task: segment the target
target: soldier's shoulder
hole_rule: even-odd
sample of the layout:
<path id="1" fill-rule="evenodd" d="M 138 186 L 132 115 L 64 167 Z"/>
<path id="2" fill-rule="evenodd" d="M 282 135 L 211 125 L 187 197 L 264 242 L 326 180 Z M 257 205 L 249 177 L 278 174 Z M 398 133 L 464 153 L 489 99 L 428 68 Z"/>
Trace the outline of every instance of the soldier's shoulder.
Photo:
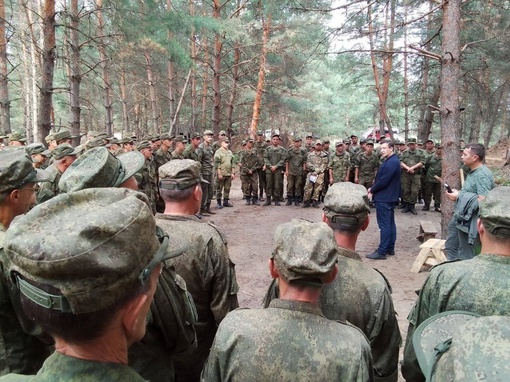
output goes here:
<path id="1" fill-rule="evenodd" d="M 14 374 L 8 374 L 0 377 L 0 382 L 17 382 L 28 381 L 35 376 L 26 375 Z"/>

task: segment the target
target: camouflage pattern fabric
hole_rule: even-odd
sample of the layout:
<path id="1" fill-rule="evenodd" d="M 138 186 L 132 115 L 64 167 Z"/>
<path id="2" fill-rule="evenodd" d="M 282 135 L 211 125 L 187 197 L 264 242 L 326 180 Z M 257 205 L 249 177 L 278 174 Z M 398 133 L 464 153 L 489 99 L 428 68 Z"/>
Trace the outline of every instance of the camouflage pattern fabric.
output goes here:
<path id="1" fill-rule="evenodd" d="M 201 205 L 201 209 L 205 210 L 210 203 L 214 195 L 214 182 L 213 178 L 214 156 L 213 152 L 211 147 L 201 143 L 197 149 L 197 153 L 199 160 L 201 164 L 201 176 L 210 184 L 204 183 L 201 184 L 203 193 Z"/>
<path id="2" fill-rule="evenodd" d="M 367 189 L 371 187 L 375 179 L 376 172 L 379 167 L 380 159 L 374 151 L 370 156 L 363 152 L 359 152 L 355 159 L 355 167 L 358 168 L 358 184 L 364 185 Z"/>
<path id="3" fill-rule="evenodd" d="M 6 276 L 5 270 L 3 265 L 6 260 L 3 248 L 4 246 L 5 228 L 0 223 L 0 376 L 10 373 L 29 374 L 35 374 L 40 368 L 45 360 L 51 353 L 50 347 L 36 337 L 42 335 L 40 328 L 30 320 L 25 317 L 19 303 L 20 296 L 19 291 L 10 281 Z M 51 338 L 46 338 L 47 343 L 52 343 Z"/>
<path id="4" fill-rule="evenodd" d="M 308 172 L 304 189 L 304 195 L 303 200 L 308 201 L 312 200 L 318 202 L 322 189 L 324 182 L 324 172 L 328 169 L 329 160 L 327 154 L 323 153 L 322 151 L 318 153 L 315 151 L 313 151 L 308 154 L 307 161 L 307 170 Z M 314 183 L 309 180 L 311 175 L 317 174 L 317 179 Z"/>
<path id="5" fill-rule="evenodd" d="M 187 146 L 183 153 L 184 158 L 186 159 L 190 159 L 200 162 L 200 160 L 198 150 L 195 150 L 191 144 Z"/>
<path id="6" fill-rule="evenodd" d="M 492 173 L 484 164 L 476 169 L 471 171 L 466 179 L 461 191 L 462 192 L 468 192 L 483 196 L 487 195 L 495 186 L 494 182 L 494 178 Z"/>
<path id="7" fill-rule="evenodd" d="M 332 178 L 335 184 L 337 182 L 342 182 L 346 181 L 347 173 L 351 167 L 351 156 L 346 152 L 342 153 L 342 155 L 338 155 L 336 152 L 330 157 L 329 161 L 328 168 L 332 170 Z"/>
<path id="8" fill-rule="evenodd" d="M 266 142 L 262 141 L 263 142 L 259 142 L 257 139 L 254 143 L 254 148 L 256 149 L 257 153 L 262 164 L 264 164 L 264 156 L 265 150 L 268 146 Z M 266 176 L 265 171 L 263 171 L 261 167 L 258 171 L 259 185 L 259 194 L 261 198 L 266 189 Z"/>
<path id="9" fill-rule="evenodd" d="M 419 297 L 408 317 L 409 325 L 402 366 L 402 375 L 409 381 L 424 381 L 425 379 L 419 367 L 411 340 L 415 329 L 428 318 L 440 312 L 451 310 L 463 310 L 478 314 L 482 316 L 497 315 L 510 316 L 510 279 L 508 275 L 510 271 L 510 257 L 487 254 L 481 254 L 470 260 L 445 263 L 437 266 L 432 269 L 420 292 Z"/>
<path id="10" fill-rule="evenodd" d="M 36 199 L 37 204 L 40 204 L 51 199 L 56 196 L 60 193 L 58 186 L 59 182 L 61 178 L 62 174 L 57 168 L 55 164 L 51 164 L 46 170 L 50 177 L 49 181 L 40 184 L 39 192 L 37 192 Z"/>
<path id="11" fill-rule="evenodd" d="M 54 352 L 44 363 L 42 368 L 35 376 L 31 375 L 21 376 L 23 375 L 8 375 L 0 378 L 0 381 L 12 382 L 19 381 L 48 382 L 62 381 L 71 382 L 95 382 L 99 381 L 132 382 L 145 382 L 143 378 L 128 366 L 118 363 L 96 362 L 97 361 L 83 360 Z"/>
<path id="12" fill-rule="evenodd" d="M 154 160 L 156 165 L 156 169 L 157 169 L 168 162 L 172 159 L 171 154 L 169 151 L 164 151 L 160 148 L 155 152 L 154 156 Z"/>
<path id="13" fill-rule="evenodd" d="M 284 382 L 315 381 L 373 381 L 373 371 L 369 345 L 361 331 L 350 325 L 329 320 L 322 316 L 320 309 L 317 305 L 303 302 L 284 300 L 273 300 L 268 309 L 239 309 L 227 315 L 219 327 L 209 358 L 202 375 L 202 381 L 280 381 Z"/>
<path id="14" fill-rule="evenodd" d="M 294 148 L 289 148 L 287 151 L 286 161 L 288 162 L 288 174 L 295 176 L 303 176 L 304 172 L 304 164 L 306 164 L 308 153 L 304 148 L 300 148 L 297 150 Z"/>
<path id="15" fill-rule="evenodd" d="M 264 153 L 264 163 L 266 167 L 265 171 L 266 175 L 267 196 L 272 197 L 278 199 L 282 197 L 281 191 L 283 190 L 283 179 L 282 175 L 284 171 L 284 168 L 286 156 L 286 151 L 283 147 L 279 146 L 268 146 Z M 276 171 L 271 171 L 272 166 L 276 166 Z"/>
<path id="16" fill-rule="evenodd" d="M 182 153 L 178 153 L 175 149 L 173 152 L 172 150 L 171 156 L 171 160 L 181 159 L 185 159 L 184 154 Z"/>
<path id="17" fill-rule="evenodd" d="M 402 188 L 402 198 L 403 202 L 411 204 L 416 204 L 420 190 L 421 174 L 421 169 L 415 171 L 413 175 L 404 170 L 402 170 L 401 178 Z M 411 167 L 419 163 L 424 163 L 425 161 L 423 150 L 419 149 L 412 150 L 408 149 L 403 152 L 403 153 L 400 159 L 402 163 L 406 164 L 407 166 Z"/>
<path id="18" fill-rule="evenodd" d="M 154 215 L 156 212 L 156 203 L 159 197 L 158 188 L 157 174 L 155 162 L 152 160 L 145 160 L 145 163 L 140 172 L 138 174 L 142 177 L 138 180 L 138 190 L 146 195 L 149 200 L 150 206 Z"/>
<path id="19" fill-rule="evenodd" d="M 358 253 L 338 246 L 338 273 L 336 279 L 330 284 L 326 284 L 322 287 L 319 305 L 325 317 L 331 320 L 340 321 L 347 321 L 361 330 L 369 340 L 372 354 L 375 381 L 396 382 L 398 378 L 398 368 L 399 349 L 402 340 L 391 295 L 391 288 L 388 282 L 380 273 L 363 263 Z M 269 288 L 264 301 L 264 306 L 268 307 L 271 300 L 279 297 L 278 285 L 274 280 Z"/>
<path id="20" fill-rule="evenodd" d="M 255 149 L 250 150 L 244 150 L 244 153 L 241 159 L 241 177 L 243 196 L 250 196 L 257 197 L 258 193 L 258 170 L 263 166 L 259 158 Z"/>
<path id="21" fill-rule="evenodd" d="M 213 225 L 200 222 L 195 216 L 176 216 L 156 214 L 157 224 L 164 230 L 172 233 L 173 241 L 169 244 L 170 248 L 178 248 L 183 245 L 193 244 L 186 253 L 174 259 L 168 260 L 165 264 L 172 265 L 176 271 L 185 281 L 196 305 L 198 320 L 196 327 L 198 346 L 195 352 L 176 357 L 176 373 L 178 381 L 197 381 L 201 368 L 207 357 L 217 329 L 217 325 L 224 319 L 228 312 L 238 307 L 237 293 L 239 289 L 236 278 L 234 265 L 229 257 L 226 240 L 223 236 Z"/>
<path id="22" fill-rule="evenodd" d="M 233 153 L 227 149 L 220 148 L 215 152 L 214 157 L 215 169 L 220 171 L 223 179 L 219 180 L 216 176 L 216 200 L 224 198 L 228 200 L 230 192 L 232 179 L 233 169 L 234 164 L 233 161 L 234 160 Z"/>

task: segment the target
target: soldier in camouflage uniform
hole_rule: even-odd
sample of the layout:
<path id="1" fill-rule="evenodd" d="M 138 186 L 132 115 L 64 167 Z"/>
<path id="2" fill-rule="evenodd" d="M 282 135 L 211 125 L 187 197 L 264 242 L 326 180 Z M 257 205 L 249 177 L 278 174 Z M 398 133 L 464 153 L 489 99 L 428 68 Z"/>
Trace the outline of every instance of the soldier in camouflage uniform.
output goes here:
<path id="1" fill-rule="evenodd" d="M 216 141 L 212 144 L 213 152 L 215 153 L 221 146 L 221 142 L 227 138 L 228 139 L 226 131 L 222 131 L 224 130 L 220 131 L 218 136 L 218 140 Z"/>
<path id="2" fill-rule="evenodd" d="M 421 168 L 423 167 L 425 160 L 423 150 L 416 148 L 416 138 L 410 138 L 408 142 L 408 149 L 404 151 L 400 159 L 402 171 L 401 175 L 402 189 L 402 199 L 404 206 L 402 210 L 403 213 L 410 212 L 415 215 L 417 215 L 415 207 L 418 197 L 420 186 Z"/>
<path id="3" fill-rule="evenodd" d="M 302 141 L 301 137 L 294 137 L 294 146 L 287 150 L 286 165 L 286 169 L 285 173 L 287 178 L 287 205 L 291 205 L 294 201 L 295 206 L 299 206 L 303 188 L 303 179 L 306 172 L 306 167 L 307 153 L 306 149 L 301 147 Z"/>
<path id="4" fill-rule="evenodd" d="M 212 147 L 213 133 L 210 129 L 203 132 L 203 142 L 198 146 L 197 152 L 201 166 L 201 176 L 206 181 L 201 184 L 203 193 L 200 212 L 203 216 L 208 216 L 216 213 L 211 210 L 211 204 L 214 194 L 213 184 L 214 158 L 214 153 Z"/>
<path id="5" fill-rule="evenodd" d="M 200 222 L 195 216 L 200 207 L 201 191 L 200 182 L 204 182 L 200 175 L 200 164 L 191 160 L 172 161 L 160 168 L 161 192 L 166 204 L 165 214 L 156 215 L 157 224 L 178 241 L 170 243 L 170 249 L 188 245 L 188 249 L 182 256 L 168 261 L 184 279 L 195 302 L 198 316 L 196 327 L 198 347 L 192 354 L 186 353 L 176 358 L 176 380 L 187 382 L 198 382 L 202 367 L 207 357 L 218 326 L 228 312 L 238 307 L 237 293 L 239 288 L 236 279 L 234 265 L 229 257 L 226 238 L 215 225 Z"/>
<path id="6" fill-rule="evenodd" d="M 56 147 L 52 152 L 52 157 L 54 161 L 46 170 L 50 175 L 50 180 L 42 184 L 39 189 L 36 199 L 38 204 L 40 204 L 54 197 L 60 193 L 58 186 L 59 181 L 62 175 L 72 163 L 76 160 L 77 156 L 80 152 L 79 148 L 74 148 L 68 144 L 63 144 Z"/>
<path id="7" fill-rule="evenodd" d="M 264 155 L 265 151 L 268 146 L 264 140 L 264 136 L 262 131 L 257 131 L 257 138 L 254 143 L 254 147 L 256 150 L 259 157 L 261 163 L 264 164 Z M 265 191 L 267 196 L 266 175 L 265 171 L 262 167 L 258 171 L 259 183 L 258 181 L 259 189 L 258 193 L 260 201 L 264 201 L 263 196 Z"/>
<path id="8" fill-rule="evenodd" d="M 10 227 L 5 238 L 5 254 L 9 261 L 8 274 L 17 279 L 23 311 L 54 338 L 56 351 L 46 360 L 36 376 L 10 375 L 2 378 L 6 381 L 82 381 L 86 379 L 97 381 L 144 381 L 144 379 L 128 366 L 128 347 L 144 337 L 147 316 L 156 287 L 161 265 L 167 254 L 168 237 L 159 241 L 156 235 L 155 221 L 143 194 L 128 189 L 110 188 L 106 189 L 91 189 L 60 195 L 33 209 Z"/>
<path id="9" fill-rule="evenodd" d="M 436 212 L 441 212 L 440 208 L 442 189 L 443 185 L 434 177 L 436 176 L 441 177 L 442 171 L 442 146 L 436 145 L 435 151 L 433 155 L 427 157 L 425 167 L 426 169 L 424 195 L 423 193 L 424 203 L 423 211 L 429 211 L 431 202 L 433 195 L 434 201 L 434 208 Z"/>
<path id="10" fill-rule="evenodd" d="M 510 187 L 501 186 L 489 191 L 485 199 L 480 202 L 479 220 L 477 224 L 481 243 L 481 254 L 472 259 L 458 262 L 447 262 L 434 267 L 431 271 L 420 292 L 419 297 L 408 317 L 409 326 L 402 367 L 402 375 L 409 381 L 424 381 L 425 379 L 418 365 L 411 339 L 416 328 L 427 319 L 438 313 L 453 310 L 464 310 L 484 316 L 495 315 L 510 316 L 510 279 L 508 275 L 510 271 L 510 201 Z"/>
<path id="11" fill-rule="evenodd" d="M 171 154 L 171 160 L 181 159 L 185 159 L 184 155 L 183 154 L 186 147 L 187 141 L 185 137 L 181 135 L 175 138 L 175 147 Z"/>
<path id="12" fill-rule="evenodd" d="M 40 143 L 34 143 L 25 147 L 26 152 L 32 159 L 33 164 L 34 168 L 46 169 L 47 167 L 48 158 L 51 157 L 51 151 L 46 149 L 44 145 Z"/>
<path id="13" fill-rule="evenodd" d="M 324 174 L 328 169 L 329 160 L 327 155 L 322 150 L 322 142 L 317 140 L 315 147 L 315 151 L 308 153 L 307 162 L 306 166 L 308 174 L 306 180 L 303 202 L 303 208 L 309 208 L 312 201 L 313 207 L 319 208 L 319 199 L 324 180 Z"/>
<path id="14" fill-rule="evenodd" d="M 329 183 L 332 184 L 339 182 L 345 182 L 349 181 L 350 176 L 351 158 L 350 154 L 345 151 L 345 145 L 341 139 L 335 143 L 336 150 L 335 153 L 329 157 L 329 162 L 328 166 L 329 178 Z"/>
<path id="15" fill-rule="evenodd" d="M 266 173 L 267 199 L 264 205 L 267 206 L 271 205 L 271 198 L 273 198 L 274 204 L 279 207 L 280 203 L 280 199 L 282 196 L 280 192 L 283 180 L 282 176 L 285 169 L 286 150 L 278 144 L 281 142 L 278 134 L 274 133 L 271 141 L 271 145 L 265 149 L 264 156 L 264 168 Z"/>
<path id="16" fill-rule="evenodd" d="M 355 159 L 360 152 L 362 152 L 361 147 L 358 143 L 358 138 L 355 134 L 350 135 L 351 143 L 349 147 L 348 146 L 348 151 L 351 157 L 351 166 L 349 174 L 349 180 L 350 182 L 354 182 L 355 172 Z"/>
<path id="17" fill-rule="evenodd" d="M 174 137 L 167 133 L 165 133 L 160 136 L 160 140 L 161 144 L 159 148 L 154 155 L 154 160 L 156 165 L 156 169 L 157 169 L 166 163 L 171 160 L 171 150 L 173 142 Z"/>
<path id="18" fill-rule="evenodd" d="M 258 170 L 263 166 L 254 147 L 254 141 L 250 137 L 246 142 L 246 148 L 243 153 L 241 160 L 241 178 L 243 194 L 246 200 L 246 205 L 259 205 L 258 198 Z"/>
<path id="19" fill-rule="evenodd" d="M 41 334 L 41 330 L 22 313 L 19 304 L 19 292 L 5 271 L 7 260 L 4 250 L 4 240 L 7 230 L 16 216 L 26 213 L 35 203 L 35 193 L 34 188 L 37 182 L 44 182 L 49 180 L 50 176 L 46 171 L 35 169 L 29 156 L 26 155 L 23 149 L 5 149 L 0 151 L 0 376 L 9 373 L 34 374 L 41 366 L 44 360 L 50 353 L 48 346 L 35 336 Z"/>
<path id="20" fill-rule="evenodd" d="M 235 178 L 234 159 L 233 154 L 229 147 L 230 142 L 228 138 L 224 138 L 221 142 L 221 147 L 214 153 L 214 163 L 217 176 L 216 187 L 216 192 L 217 208 L 229 207 L 233 207 L 229 200 L 231 185 L 232 180 Z M 223 205 L 222 202 L 222 193 L 223 195 Z"/>
<path id="21" fill-rule="evenodd" d="M 362 185 L 367 189 L 373 185 L 379 164 L 379 160 L 378 156 L 374 152 L 374 144 L 373 140 L 368 140 L 366 143 L 365 150 L 359 153 L 355 159 L 355 175 L 354 182 Z"/>
<path id="22" fill-rule="evenodd" d="M 331 284 L 324 285 L 322 289 L 319 304 L 323 313 L 326 318 L 337 321 L 347 321 L 362 330 L 370 342 L 372 352 L 375 381 L 397 382 L 398 377 L 398 368 L 399 348 L 401 344 L 401 337 L 391 295 L 391 287 L 384 276 L 361 261 L 359 254 L 355 250 L 355 245 L 359 234 L 369 226 L 369 211 L 367 192 L 362 186 L 347 182 L 333 184 L 325 197 L 323 219 L 333 231 L 338 246 L 338 276 Z M 268 306 L 270 301 L 279 296 L 279 288 L 274 280 L 265 298 L 264 307 Z"/>
<path id="23" fill-rule="evenodd" d="M 159 197 L 158 188 L 158 182 L 155 161 L 154 163 L 151 146 L 149 141 L 142 141 L 137 145 L 137 149 L 145 158 L 145 163 L 140 172 L 137 174 L 136 179 L 138 183 L 138 190 L 146 195 L 149 201 L 152 210 L 154 214 L 157 213 L 156 204 Z"/>
<path id="24" fill-rule="evenodd" d="M 435 147 L 434 142 L 429 138 L 425 143 L 425 149 L 422 150 L 424 157 L 424 165 L 422 169 L 420 183 L 420 191 L 418 197 L 418 203 L 421 203 L 425 198 L 426 175 L 428 170 L 427 163 L 428 159 L 435 156 Z"/>
<path id="25" fill-rule="evenodd" d="M 505 381 L 510 380 L 510 318 L 501 316 L 480 317 L 472 313 L 460 311 L 438 313 L 418 328 L 419 334 L 413 340 L 414 347 L 421 350 L 418 354 L 418 358 L 422 372 L 427 377 L 427 381 L 435 382 L 448 381 L 469 381 L 477 379 L 488 381 Z"/>
<path id="26" fill-rule="evenodd" d="M 275 233 L 276 246 L 269 263 L 271 277 L 278 279 L 281 289 L 287 292 L 279 299 L 273 300 L 267 309 L 239 309 L 228 314 L 220 325 L 207 363 L 203 372 L 203 380 L 211 382 L 225 381 L 373 381 L 373 371 L 369 345 L 365 337 L 359 329 L 345 322 L 335 322 L 324 317 L 318 303 L 319 294 L 322 286 L 333 281 L 337 272 L 336 261 L 337 247 L 331 230 L 325 223 L 313 223 L 302 220 L 295 220 L 278 226 Z M 299 297 L 294 300 L 288 296 Z"/>
<path id="27" fill-rule="evenodd" d="M 197 132 L 195 132 L 191 134 L 191 141 L 190 143 L 186 148 L 183 153 L 184 159 L 190 159 L 194 160 L 198 162 L 200 161 L 198 150 L 198 148 L 201 142 L 201 134 Z"/>

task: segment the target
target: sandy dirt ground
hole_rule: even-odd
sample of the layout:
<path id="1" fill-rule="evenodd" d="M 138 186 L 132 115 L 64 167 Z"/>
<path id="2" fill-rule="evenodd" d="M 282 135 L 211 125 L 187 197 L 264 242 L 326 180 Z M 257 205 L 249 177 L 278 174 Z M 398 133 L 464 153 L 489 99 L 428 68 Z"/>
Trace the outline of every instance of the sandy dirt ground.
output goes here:
<path id="1" fill-rule="evenodd" d="M 303 218 L 320 223 L 322 216 L 322 209 L 312 208 L 305 209 L 293 206 L 273 206 L 245 206 L 240 189 L 240 181 L 236 179 L 233 183 L 231 193 L 231 201 L 235 207 L 216 210 L 217 214 L 203 220 L 213 222 L 226 234 L 231 258 L 236 264 L 237 279 L 240 286 L 239 301 L 241 307 L 256 308 L 260 306 L 270 280 L 267 263 L 273 249 L 273 232 L 277 225 L 298 218 Z M 396 255 L 383 261 L 363 259 L 366 263 L 382 272 L 392 285 L 394 305 L 399 318 L 400 329 L 404 340 L 407 329 L 407 316 L 417 297 L 416 292 L 422 285 L 428 274 L 425 270 L 418 274 L 409 272 L 419 250 L 420 243 L 416 238 L 419 232 L 420 219 L 431 221 L 439 232 L 441 214 L 436 212 L 421 212 L 422 205 L 417 205 L 418 216 L 396 210 L 397 237 Z M 379 240 L 379 234 L 374 208 L 370 216 L 371 221 L 367 230 L 361 233 L 358 240 L 357 250 L 363 257 L 377 248 Z"/>

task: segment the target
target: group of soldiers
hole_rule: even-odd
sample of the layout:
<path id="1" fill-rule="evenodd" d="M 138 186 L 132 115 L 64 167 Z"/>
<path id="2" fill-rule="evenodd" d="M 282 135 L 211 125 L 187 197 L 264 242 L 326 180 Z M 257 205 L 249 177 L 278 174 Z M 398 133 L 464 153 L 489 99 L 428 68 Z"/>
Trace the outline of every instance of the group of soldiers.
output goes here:
<path id="1" fill-rule="evenodd" d="M 266 140 L 260 131 L 255 140 L 250 138 L 242 142 L 243 149 L 239 153 L 243 197 L 247 205 L 252 204 L 259 205 L 265 192 L 267 196 L 266 205 L 270 205 L 272 200 L 277 206 L 283 201 L 284 176 L 287 182 L 286 194 L 287 206 L 293 205 L 298 206 L 303 202 L 303 209 L 312 206 L 318 208 L 330 185 L 339 182 L 351 182 L 362 185 L 367 189 L 371 187 L 382 159 L 373 139 L 361 139 L 358 144 L 358 137 L 353 134 L 347 139 L 335 140 L 334 149 L 330 148 L 330 140 L 315 140 L 311 133 L 307 135 L 305 145 L 300 137 L 293 137 L 291 146 L 284 148 L 279 134 L 273 134 L 271 140 Z M 404 213 L 409 212 L 416 215 L 415 203 L 424 202 L 423 211 L 429 211 L 433 199 L 435 212 L 440 212 L 441 188 L 441 166 L 442 146 L 428 139 L 423 147 L 412 137 L 406 142 L 397 141 L 395 145 L 402 169 L 402 194 L 400 207 Z M 389 138 L 382 137 L 379 144 Z"/>
<path id="2" fill-rule="evenodd" d="M 227 137 L 215 141 L 209 130 L 193 135 L 188 148 L 183 137 L 159 136 L 138 142 L 134 151 L 132 140 L 115 155 L 107 138 L 93 137 L 78 149 L 63 141 L 51 150 L 52 165 L 62 165 L 57 194 L 37 203 L 36 196 L 55 176 L 38 166 L 38 159 L 24 147 L 0 149 L 0 372 L 2 381 L 92 380 L 137 381 L 267 381 L 272 380 L 307 381 L 397 381 L 399 350 L 402 341 L 387 279 L 362 261 L 355 249 L 359 234 L 369 226 L 370 207 L 366 187 L 354 165 L 355 181 L 348 181 L 350 168 L 340 175 L 328 157 L 329 190 L 324 194 L 322 223 L 297 220 L 279 225 L 274 234 L 275 245 L 269 260 L 270 283 L 262 309 L 238 309 L 238 286 L 234 265 L 229 256 L 226 237 L 217 226 L 201 221 L 197 215 L 211 207 L 204 195 L 215 181 L 218 207 L 228 207 L 229 179 L 236 175 Z M 456 380 L 472 380 L 465 375 L 492 375 L 496 370 L 504 381 L 510 374 L 508 320 L 493 317 L 470 322 L 452 321 L 466 330 L 424 342 L 423 325 L 429 325 L 431 316 L 449 310 L 460 310 L 483 316 L 510 315 L 506 303 L 510 289 L 506 275 L 510 251 L 509 187 L 499 187 L 489 192 L 480 204 L 478 228 L 482 254 L 472 260 L 444 264 L 433 269 L 409 317 L 410 324 L 402 368 L 405 379 L 415 381 L 456 373 Z M 269 200 L 283 174 L 270 178 L 289 158 L 275 134 L 263 155 Z M 154 166 L 160 156 L 168 154 L 172 140 L 175 144 L 169 160 L 157 166 L 157 204 L 141 190 L 138 180 L 146 166 Z M 311 201 L 320 175 L 324 175 L 324 142 L 318 141 L 307 156 L 307 181 L 312 184 Z M 347 155 L 344 141 L 335 143 L 334 158 Z M 444 357 L 426 356 L 446 340 L 450 345 L 440 347 Z M 498 344 L 486 354 L 475 351 L 489 342 Z M 466 338 L 465 333 L 478 333 L 488 329 L 488 335 Z M 210 170 L 204 172 L 204 151 L 208 154 Z M 412 172 L 420 165 L 407 163 L 405 171 Z M 356 156 L 375 155 L 370 147 Z M 474 362 L 490 355 L 491 362 Z M 184 154 L 188 149 L 195 157 L 187 159 Z M 293 140 L 299 150 L 300 139 Z"/>

